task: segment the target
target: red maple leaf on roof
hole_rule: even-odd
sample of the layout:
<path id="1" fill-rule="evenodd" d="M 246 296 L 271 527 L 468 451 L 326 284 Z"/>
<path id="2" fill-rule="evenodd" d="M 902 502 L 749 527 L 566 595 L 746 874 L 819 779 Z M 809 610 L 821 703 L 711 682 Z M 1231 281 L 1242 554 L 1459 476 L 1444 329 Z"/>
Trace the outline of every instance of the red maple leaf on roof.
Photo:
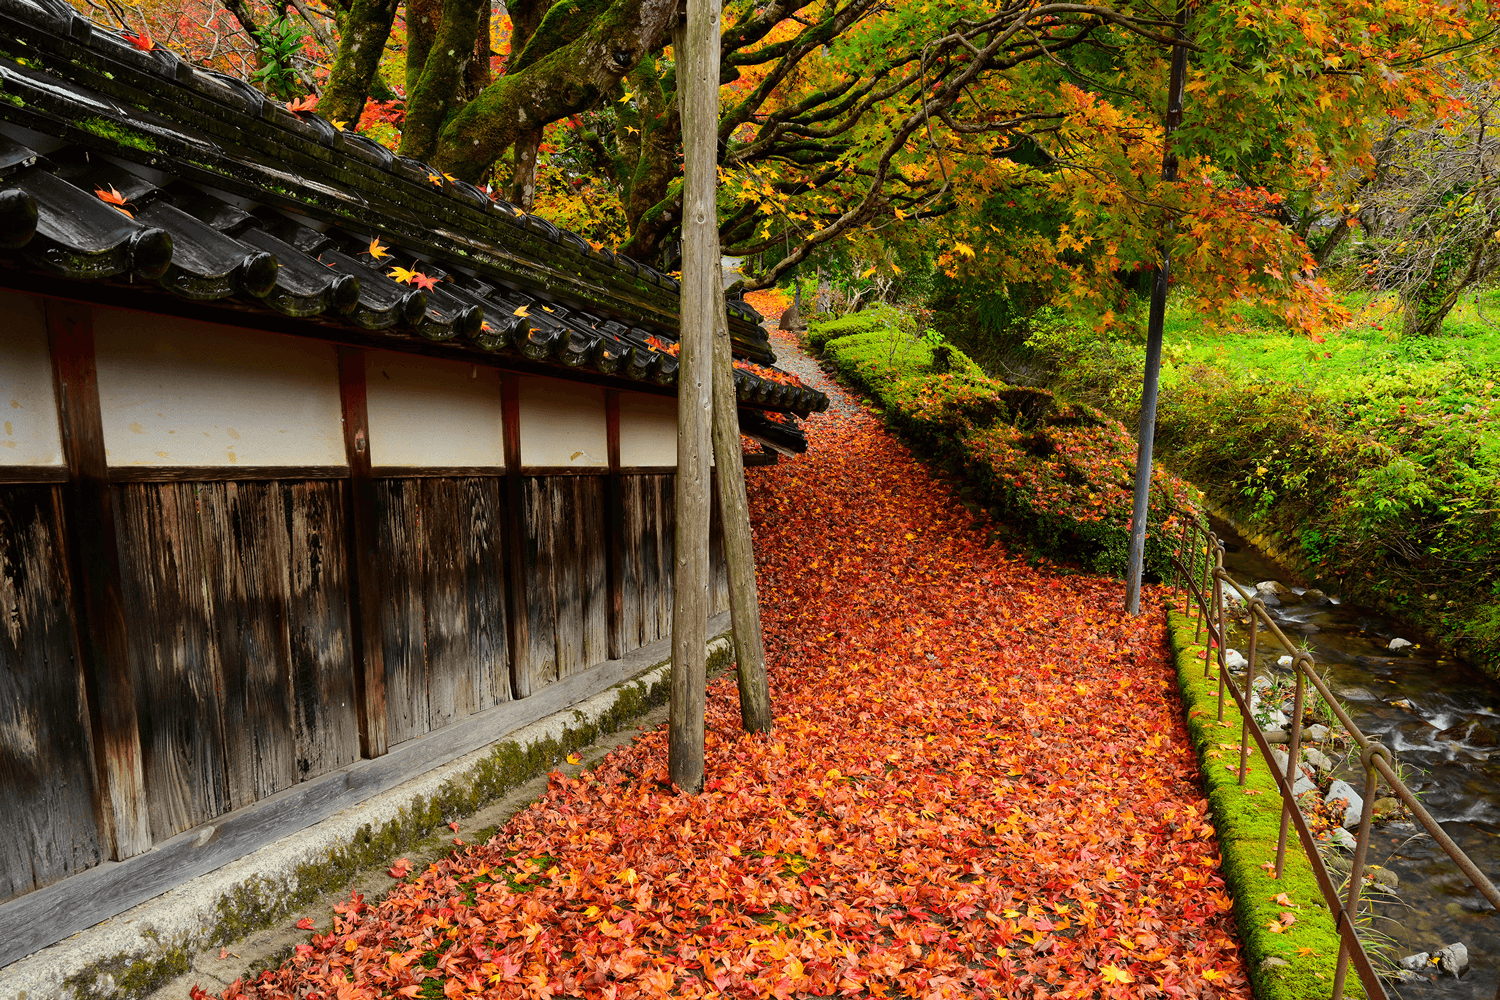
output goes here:
<path id="1" fill-rule="evenodd" d="M 432 290 L 439 280 L 429 275 L 418 272 L 414 272 L 410 279 L 410 283 L 423 290 Z"/>
<path id="2" fill-rule="evenodd" d="M 287 109 L 295 113 L 312 112 L 316 110 L 318 99 L 315 95 L 308 95 L 286 103 Z"/>
<path id="3" fill-rule="evenodd" d="M 123 32 L 123 38 L 133 46 L 142 51 L 148 52 L 153 50 L 156 46 L 153 40 L 144 29 L 138 33 Z"/>

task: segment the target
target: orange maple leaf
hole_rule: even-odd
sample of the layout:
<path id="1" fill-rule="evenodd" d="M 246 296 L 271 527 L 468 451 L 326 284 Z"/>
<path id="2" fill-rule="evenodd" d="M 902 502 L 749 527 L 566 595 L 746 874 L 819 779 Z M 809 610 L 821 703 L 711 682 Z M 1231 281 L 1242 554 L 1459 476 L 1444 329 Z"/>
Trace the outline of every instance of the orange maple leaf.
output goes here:
<path id="1" fill-rule="evenodd" d="M 124 207 L 127 203 L 126 198 L 111 185 L 106 189 L 96 188 L 94 192 L 98 198 L 114 207 L 123 214 L 133 219 L 133 214 Z"/>
<path id="2" fill-rule="evenodd" d="M 139 33 L 124 32 L 122 37 L 134 47 L 142 51 L 148 52 L 153 50 L 157 46 L 146 30 L 142 29 Z"/>

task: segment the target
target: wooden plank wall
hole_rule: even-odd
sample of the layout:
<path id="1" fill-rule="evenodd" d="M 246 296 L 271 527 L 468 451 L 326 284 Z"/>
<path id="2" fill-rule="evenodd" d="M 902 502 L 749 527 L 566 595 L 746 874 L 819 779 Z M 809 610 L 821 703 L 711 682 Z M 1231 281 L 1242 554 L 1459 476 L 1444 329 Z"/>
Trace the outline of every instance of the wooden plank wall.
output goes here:
<path id="1" fill-rule="evenodd" d="M 128 655 L 135 686 L 153 840 L 159 841 L 308 778 L 346 765 L 359 757 L 348 629 L 348 588 L 343 546 L 343 482 L 299 481 L 117 484 L 113 490 L 126 603 L 132 610 Z"/>
<path id="2" fill-rule="evenodd" d="M 28 892 L 100 863 L 107 854 L 95 819 L 92 753 L 83 680 L 76 651 L 71 583 L 67 573 L 60 486 L 49 484 L 0 485 L 0 697 L 0 847 L 0 900 Z"/>
<path id="3" fill-rule="evenodd" d="M 606 505 L 607 480 L 599 475 L 526 476 L 523 480 L 524 516 L 523 567 L 528 629 L 530 644 L 525 667 L 533 690 L 609 658 L 607 617 L 608 613 Z"/>
<path id="4" fill-rule="evenodd" d="M 510 700 L 502 543 L 506 501 L 500 476 L 454 478 L 388 478 L 376 482 L 381 598 L 381 626 L 386 672 L 387 721 L 391 746 Z"/>

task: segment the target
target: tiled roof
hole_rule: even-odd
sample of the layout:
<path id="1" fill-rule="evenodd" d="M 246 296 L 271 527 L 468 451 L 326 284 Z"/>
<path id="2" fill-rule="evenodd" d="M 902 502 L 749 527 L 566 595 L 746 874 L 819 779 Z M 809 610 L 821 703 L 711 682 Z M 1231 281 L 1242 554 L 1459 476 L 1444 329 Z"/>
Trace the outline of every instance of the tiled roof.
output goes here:
<path id="1" fill-rule="evenodd" d="M 420 350 L 439 343 L 461 352 L 520 356 L 527 364 L 664 387 L 674 386 L 678 282 L 498 199 L 310 113 L 293 113 L 238 79 L 187 63 L 160 46 L 146 52 L 80 16 L 64 0 L 0 0 L 0 273 L 4 283 L 24 285 L 23 272 L 66 281 L 108 282 L 121 287 L 120 302 L 161 289 L 182 300 L 315 323 L 347 333 L 367 333 L 382 348 Z M 828 405 L 822 393 L 735 368 L 740 406 L 807 415 Z M 729 301 L 734 354 L 759 366 L 776 361 L 758 314 L 742 300 Z M 387 276 L 395 265 L 439 280 L 427 292 Z M 123 198 L 123 212 L 95 192 Z"/>

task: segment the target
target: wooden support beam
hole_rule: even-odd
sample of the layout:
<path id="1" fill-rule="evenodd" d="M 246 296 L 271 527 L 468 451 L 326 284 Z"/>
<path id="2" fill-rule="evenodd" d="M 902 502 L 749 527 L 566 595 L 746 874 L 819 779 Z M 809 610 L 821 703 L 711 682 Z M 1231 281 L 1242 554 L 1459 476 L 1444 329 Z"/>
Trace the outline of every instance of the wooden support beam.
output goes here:
<path id="1" fill-rule="evenodd" d="M 609 472 L 606 488 L 605 519 L 607 569 L 606 583 L 607 595 L 607 629 L 609 654 L 613 659 L 623 655 L 624 583 L 624 557 L 623 548 L 625 525 L 620 455 L 620 402 L 618 390 L 606 390 L 607 451 Z"/>
<path id="2" fill-rule="evenodd" d="M 520 699 L 531 695 L 530 634 L 526 591 L 524 501 L 521 471 L 520 417 L 518 376 L 504 373 L 501 377 L 503 451 L 504 455 L 506 508 L 504 523 L 505 535 L 503 553 L 507 599 L 507 635 L 510 658 L 511 697 Z"/>
<path id="3" fill-rule="evenodd" d="M 716 310 L 713 349 L 713 440 L 728 577 L 739 693 L 743 728 L 749 732 L 769 732 L 773 726 L 773 718 L 759 609 L 752 538 L 740 440 L 736 393 L 732 373 L 732 353 L 726 314 L 722 305 Z M 718 254 L 717 232 L 714 233 L 714 254 Z"/>
<path id="4" fill-rule="evenodd" d="M 704 778 L 705 636 L 709 582 L 709 540 L 713 338 L 716 312 L 722 312 L 721 263 L 717 250 L 717 209 L 716 205 L 720 14 L 720 0 L 687 0 L 687 24 L 674 29 L 684 148 L 683 276 L 679 325 L 680 363 L 678 378 L 678 446 L 672 640 L 673 656 L 669 737 L 669 775 L 680 790 L 696 794 L 702 790 Z"/>
<path id="5" fill-rule="evenodd" d="M 135 689 L 128 655 L 126 614 L 95 367 L 92 306 L 48 298 L 45 309 L 61 435 L 69 476 L 64 510 L 70 530 L 69 561 L 76 587 L 78 637 L 92 736 L 97 793 L 96 814 L 102 839 L 116 861 L 143 853 L 152 847 Z"/>
<path id="6" fill-rule="evenodd" d="M 388 748 L 385 653 L 380 618 L 381 579 L 377 554 L 378 538 L 368 425 L 364 350 L 352 347 L 338 348 L 341 407 L 349 473 L 347 545 L 351 598 L 351 634 L 353 641 L 356 709 L 362 757 L 372 758 L 384 755 Z"/>

